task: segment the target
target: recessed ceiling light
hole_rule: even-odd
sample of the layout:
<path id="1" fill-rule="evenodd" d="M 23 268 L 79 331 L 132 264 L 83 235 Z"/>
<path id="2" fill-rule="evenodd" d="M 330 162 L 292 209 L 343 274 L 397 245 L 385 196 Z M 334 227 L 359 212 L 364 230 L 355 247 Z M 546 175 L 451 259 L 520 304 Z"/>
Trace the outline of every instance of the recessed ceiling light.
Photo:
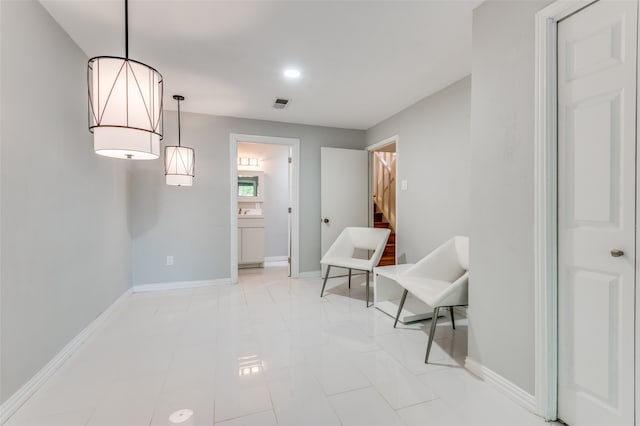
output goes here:
<path id="1" fill-rule="evenodd" d="M 288 78 L 298 78 L 301 76 L 301 72 L 299 70 L 295 69 L 288 69 L 284 71 L 284 76 Z"/>

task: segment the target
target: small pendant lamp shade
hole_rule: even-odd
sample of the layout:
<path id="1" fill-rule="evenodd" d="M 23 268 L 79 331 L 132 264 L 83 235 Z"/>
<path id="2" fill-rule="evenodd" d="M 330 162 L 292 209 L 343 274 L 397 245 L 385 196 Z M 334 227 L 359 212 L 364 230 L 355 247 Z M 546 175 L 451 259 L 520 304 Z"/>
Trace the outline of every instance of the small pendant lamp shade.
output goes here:
<path id="1" fill-rule="evenodd" d="M 97 154 L 111 157 L 131 159 L 157 159 L 160 154 L 160 141 L 162 137 L 162 104 L 163 82 L 162 76 L 154 69 L 142 63 L 124 58 L 103 56 L 90 59 L 88 63 L 89 117 L 89 129 L 94 135 L 94 149 Z"/>
<path id="2" fill-rule="evenodd" d="M 194 172 L 194 162 L 195 158 L 193 149 L 188 147 L 174 146 L 165 146 L 165 169 L 166 183 L 169 185 L 186 186 L 190 186 L 193 184 Z"/>
<path id="3" fill-rule="evenodd" d="M 183 186 L 192 186 L 194 177 L 195 155 L 194 149 L 187 147 L 181 147 L 180 105 L 180 101 L 184 100 L 184 96 L 176 95 L 172 97 L 178 101 L 178 146 L 166 146 L 164 152 L 165 156 L 164 158 L 166 185 Z"/>

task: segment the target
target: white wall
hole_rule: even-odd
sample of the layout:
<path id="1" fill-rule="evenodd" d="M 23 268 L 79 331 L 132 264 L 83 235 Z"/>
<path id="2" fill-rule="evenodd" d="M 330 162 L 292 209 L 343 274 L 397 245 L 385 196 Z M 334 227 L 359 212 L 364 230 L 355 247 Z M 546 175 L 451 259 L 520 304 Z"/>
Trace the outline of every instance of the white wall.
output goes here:
<path id="1" fill-rule="evenodd" d="M 534 387 L 533 198 L 534 74 L 534 15 L 550 1 L 487 1 L 475 10 L 473 16 L 473 34 L 471 134 L 471 210 L 469 312 L 470 321 L 469 356 L 533 395 Z"/>
<path id="2" fill-rule="evenodd" d="M 130 237 L 128 233 L 128 199 L 126 162 L 95 156 L 87 126 L 86 57 L 37 1 L 18 1 L 0 1 L 1 112 L 0 117 L 0 231 L 1 235 L 0 276 L 0 403 L 4 401 L 24 384 L 75 336 L 131 285 Z"/>
<path id="3" fill-rule="evenodd" d="M 232 133 L 299 138 L 301 142 L 300 153 L 300 272 L 320 270 L 320 146 L 326 146 L 362 149 L 365 145 L 364 131 L 331 128 L 188 113 L 182 113 L 182 143 L 196 149 L 196 175 L 193 187 L 170 187 L 165 185 L 161 162 L 136 162 L 131 182 L 133 228 L 133 280 L 135 285 L 154 283 L 218 279 L 230 277 L 230 210 L 229 199 L 230 177 L 229 138 Z M 165 144 L 177 139 L 177 117 L 175 112 L 167 111 L 164 116 Z M 174 266 L 165 266 L 167 255 L 174 255 Z"/>
<path id="4" fill-rule="evenodd" d="M 397 155 L 397 181 L 407 180 L 408 188 L 405 192 L 398 188 L 397 235 L 397 252 L 402 262 L 415 262 L 454 235 L 468 235 L 469 230 L 470 152 L 469 130 L 470 116 L 470 78 L 467 77 L 424 99 L 367 130 L 366 139 L 368 146 L 398 134 Z"/>
<path id="5" fill-rule="evenodd" d="M 238 157 L 251 157 L 259 159 L 259 169 L 264 172 L 264 201 L 261 203 L 265 222 L 265 257 L 286 257 L 288 253 L 288 214 L 287 209 L 289 205 L 289 169 L 288 160 L 290 147 L 283 145 L 250 143 L 242 142 L 238 144 Z M 256 203 L 242 203 L 252 209 Z"/>

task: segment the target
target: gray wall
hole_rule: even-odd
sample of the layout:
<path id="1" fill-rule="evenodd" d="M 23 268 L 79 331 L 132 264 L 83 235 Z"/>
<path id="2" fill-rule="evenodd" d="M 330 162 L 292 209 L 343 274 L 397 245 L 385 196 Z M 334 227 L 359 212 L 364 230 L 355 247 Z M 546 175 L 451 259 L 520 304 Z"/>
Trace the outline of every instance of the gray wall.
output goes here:
<path id="1" fill-rule="evenodd" d="M 193 187 L 170 187 L 165 185 L 161 162 L 136 162 L 131 184 L 133 220 L 133 280 L 135 285 L 166 282 L 208 280 L 230 277 L 230 199 L 229 195 L 230 181 L 229 135 L 233 133 L 300 138 L 301 142 L 300 187 L 300 272 L 320 270 L 320 146 L 362 148 L 366 145 L 364 131 L 340 129 L 188 113 L 182 113 L 182 140 L 184 145 L 193 147 L 196 152 L 196 175 Z M 174 144 L 177 139 L 177 113 L 167 111 L 164 118 L 165 134 L 164 144 Z M 165 266 L 167 255 L 174 255 L 174 266 Z"/>
<path id="2" fill-rule="evenodd" d="M 0 403 L 4 401 L 28 380 L 73 338 L 130 286 L 130 238 L 128 231 L 127 171 L 125 162 L 95 156 L 87 127 L 86 57 L 38 2 L 26 1 L 0 1 L 1 112 L 0 209 L 1 254 L 0 259 Z"/>
<path id="3" fill-rule="evenodd" d="M 469 228 L 470 168 L 470 78 L 467 77 L 411 106 L 368 130 L 366 134 L 367 145 L 371 145 L 397 134 L 399 138 L 397 149 L 397 182 L 407 179 L 409 188 L 404 192 L 398 188 L 397 237 L 397 251 L 402 261 L 415 262 L 446 240 L 455 235 L 468 235 Z"/>
<path id="4" fill-rule="evenodd" d="M 265 238 L 264 257 L 286 257 L 288 252 L 288 216 L 287 209 L 289 205 L 289 169 L 288 165 L 289 147 L 284 145 L 249 143 L 238 143 L 238 156 L 258 158 L 259 162 L 259 169 L 264 172 L 264 202 L 260 203 L 263 211 L 265 226 Z M 254 208 L 256 203 L 238 203 L 245 208 Z"/>
<path id="5" fill-rule="evenodd" d="M 473 11 L 473 30 L 471 150 L 471 220 L 470 251 L 471 273 L 469 311 L 470 323 L 469 356 L 532 394 L 534 390 L 533 192 L 534 82 L 534 14 L 550 1 L 522 1 L 518 2 L 488 1 Z"/>

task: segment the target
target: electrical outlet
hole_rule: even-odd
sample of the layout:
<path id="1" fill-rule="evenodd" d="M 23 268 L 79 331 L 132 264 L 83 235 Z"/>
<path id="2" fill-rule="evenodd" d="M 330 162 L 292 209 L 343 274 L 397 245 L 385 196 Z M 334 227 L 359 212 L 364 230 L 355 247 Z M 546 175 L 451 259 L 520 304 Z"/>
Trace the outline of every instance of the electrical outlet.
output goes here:
<path id="1" fill-rule="evenodd" d="M 172 256 L 167 256 L 166 259 L 166 265 L 168 266 L 172 266 L 174 263 L 174 257 Z"/>

